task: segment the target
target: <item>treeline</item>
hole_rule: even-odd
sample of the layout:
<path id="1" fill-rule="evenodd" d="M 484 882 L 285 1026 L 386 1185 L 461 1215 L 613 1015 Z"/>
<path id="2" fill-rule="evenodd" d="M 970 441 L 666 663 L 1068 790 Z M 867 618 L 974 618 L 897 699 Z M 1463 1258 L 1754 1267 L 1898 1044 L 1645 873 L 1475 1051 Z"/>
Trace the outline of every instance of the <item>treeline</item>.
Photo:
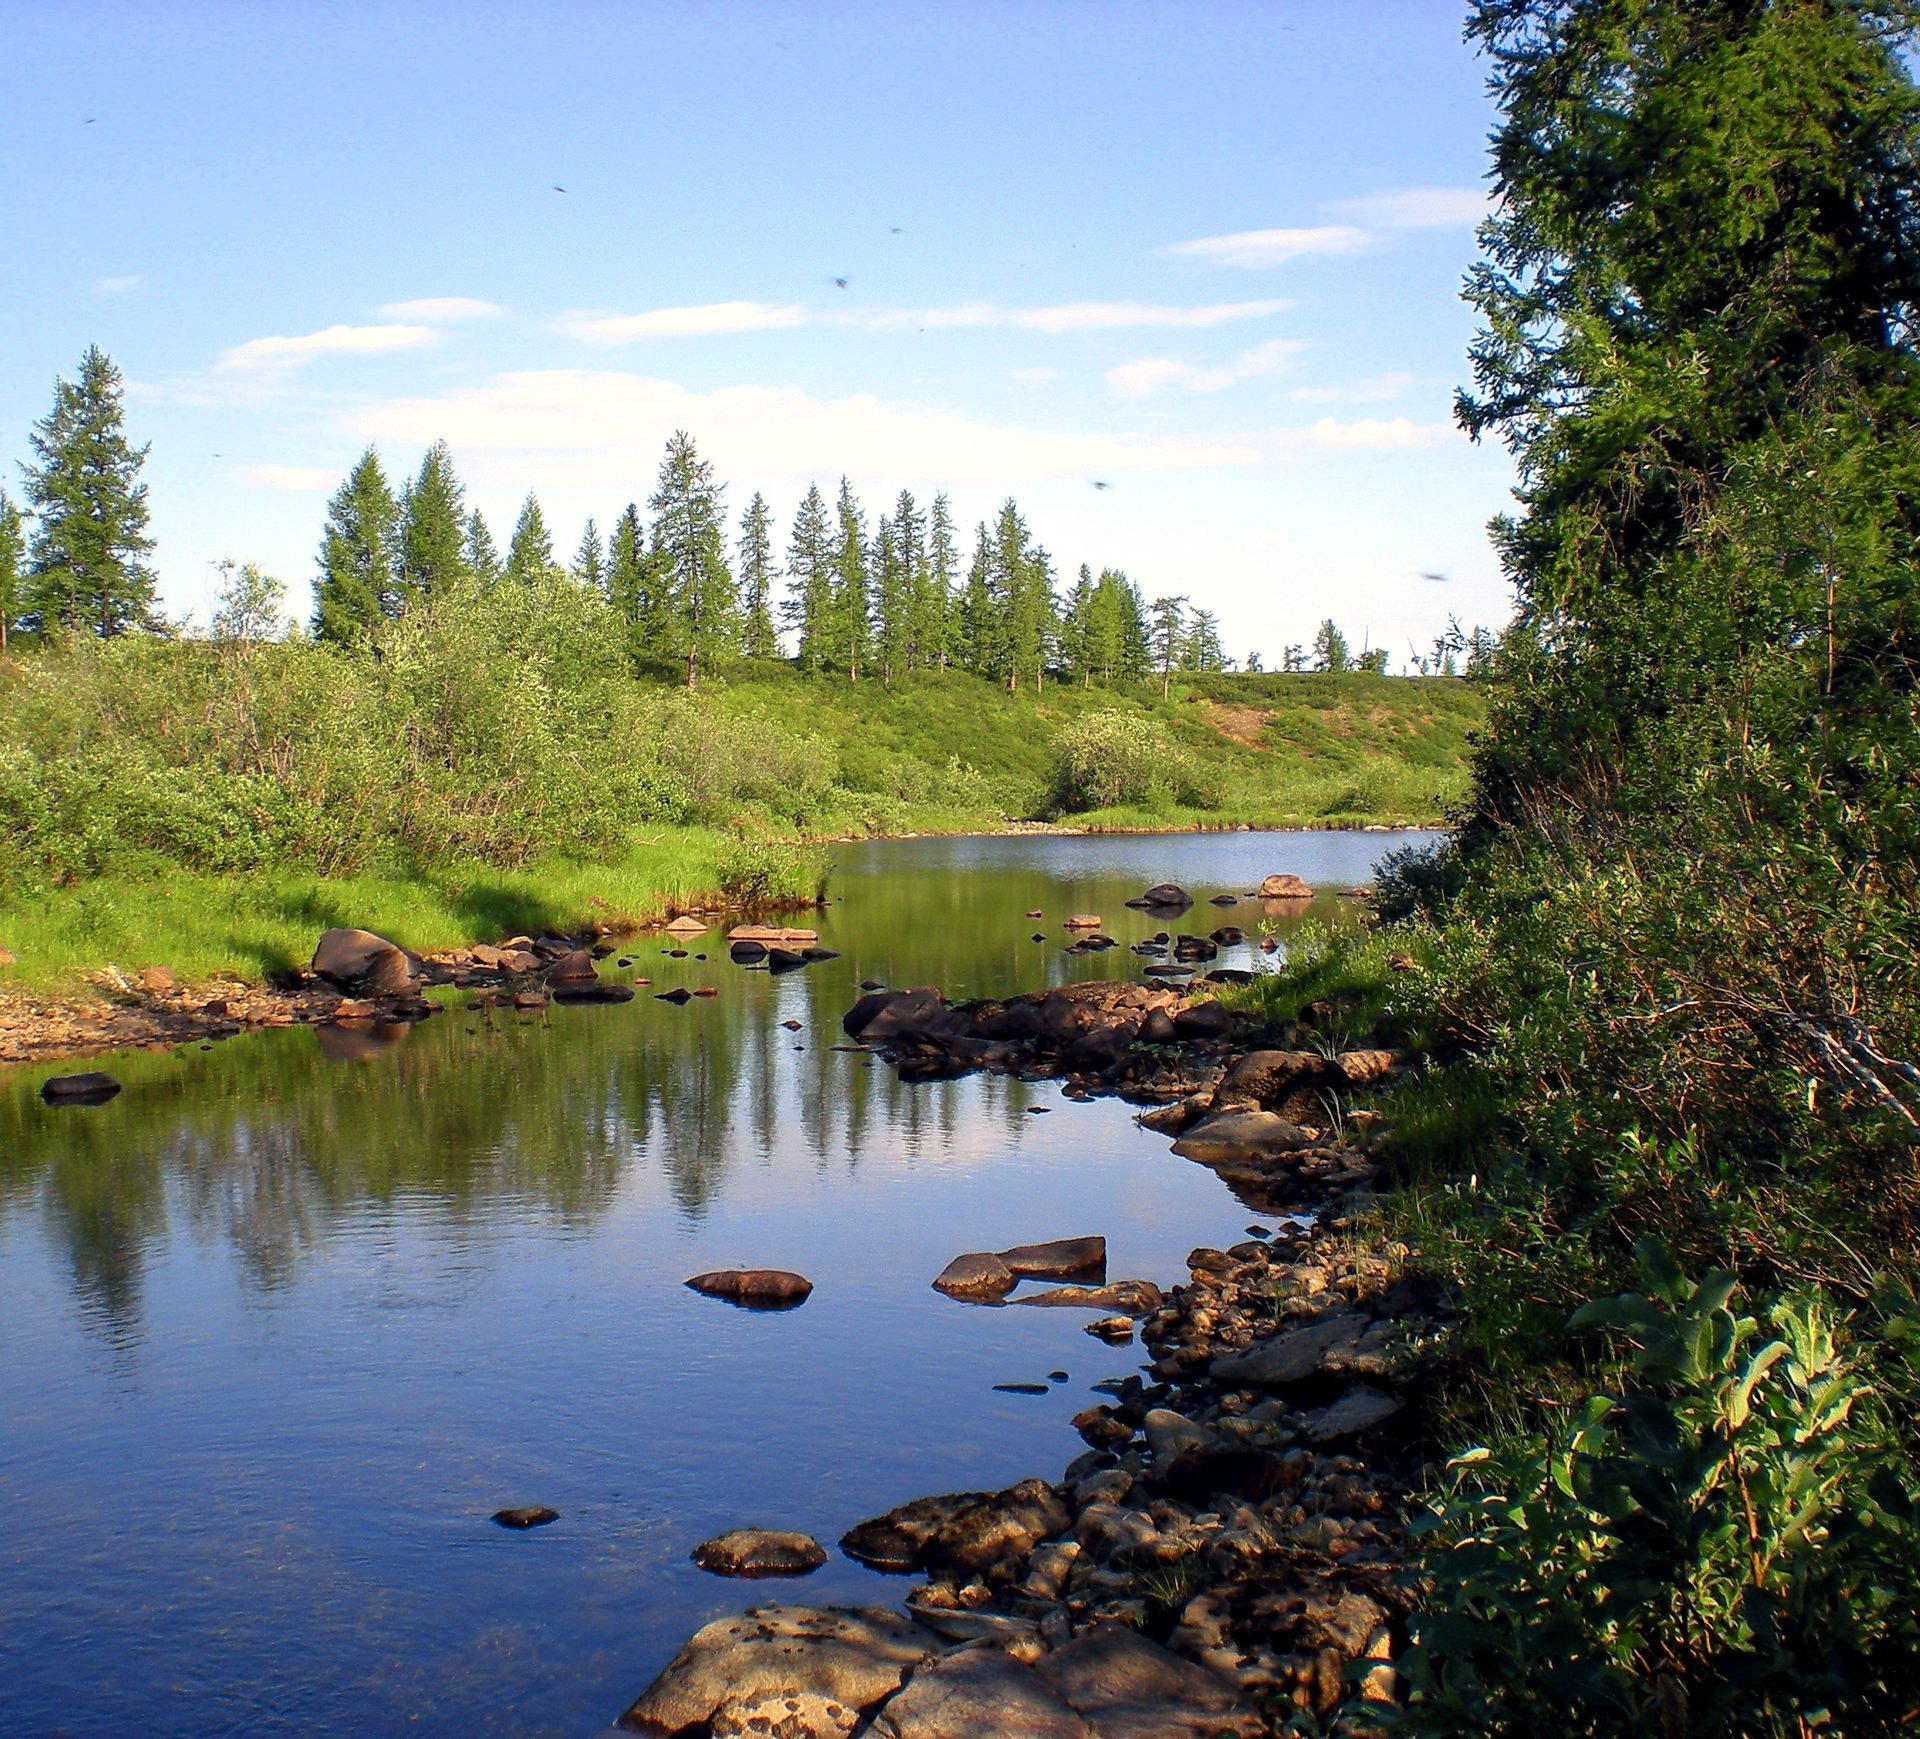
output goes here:
<path id="1" fill-rule="evenodd" d="M 311 634 L 324 643 L 360 650 L 420 606 L 564 577 L 612 607 L 636 668 L 676 667 L 689 689 L 719 662 L 792 656 L 804 672 L 892 682 L 921 671 L 964 670 L 1018 692 L 1056 682 L 1126 684 L 1234 670 L 1216 615 L 1179 594 L 1147 598 L 1121 569 L 1082 567 L 1063 593 L 1053 561 L 1012 499 L 976 527 L 966 559 L 945 493 L 924 505 L 907 489 L 874 521 L 845 477 L 832 501 L 814 484 L 796 506 L 783 547 L 762 493 L 730 522 L 722 486 L 685 431 L 668 440 L 652 493 L 615 513 L 608 532 L 589 519 L 569 560 L 561 560 L 539 499 L 528 493 L 503 551 L 480 509 L 470 505 L 445 441 L 435 443 L 397 488 L 370 446 L 330 499 L 318 557 Z M 157 608 L 141 448 L 125 438 L 120 373 L 95 346 L 32 432 L 24 512 L 0 489 L 0 651 L 15 633 L 45 639 L 171 631 Z M 265 639 L 281 633 L 286 586 L 254 565 L 225 563 L 211 619 L 214 638 Z M 1389 673 L 1385 648 L 1359 650 L 1329 618 L 1308 645 L 1286 647 L 1281 670 Z M 1491 636 L 1455 632 L 1412 660 L 1419 675 L 1480 674 L 1491 651 Z M 1256 651 L 1243 668 L 1263 670 Z"/>

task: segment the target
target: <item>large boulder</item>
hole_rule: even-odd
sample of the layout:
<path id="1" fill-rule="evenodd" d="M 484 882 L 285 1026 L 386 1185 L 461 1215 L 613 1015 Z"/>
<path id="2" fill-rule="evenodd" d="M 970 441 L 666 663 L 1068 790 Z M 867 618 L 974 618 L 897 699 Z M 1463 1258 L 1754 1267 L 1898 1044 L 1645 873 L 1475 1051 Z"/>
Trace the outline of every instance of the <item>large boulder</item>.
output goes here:
<path id="1" fill-rule="evenodd" d="M 1319 1376 L 1341 1374 L 1384 1345 L 1386 1330 L 1359 1312 L 1341 1310 L 1300 1326 L 1283 1330 L 1243 1351 L 1212 1359 L 1210 1374 L 1224 1384 L 1284 1388 Z"/>
<path id="2" fill-rule="evenodd" d="M 597 978 L 597 970 L 591 953 L 585 949 L 573 949 L 553 959 L 546 969 L 546 976 L 550 983 L 572 985 L 592 984 Z"/>
<path id="3" fill-rule="evenodd" d="M 710 1271 L 690 1278 L 685 1283 L 687 1287 L 708 1296 L 720 1297 L 741 1305 L 760 1308 L 790 1308 L 804 1302 L 813 1289 L 811 1282 L 795 1272 L 767 1269 Z"/>
<path id="4" fill-rule="evenodd" d="M 855 1526 L 842 1537 L 840 1545 L 851 1556 L 870 1567 L 896 1573 L 928 1572 L 965 1575 L 979 1572 L 1004 1559 L 1023 1554 L 1042 1539 L 1068 1529 L 1073 1518 L 1058 1489 L 1039 1479 L 1029 1479 L 998 1493 L 969 1492 L 920 1498 Z"/>
<path id="5" fill-rule="evenodd" d="M 998 1259 L 1017 1277 L 1065 1279 L 1104 1272 L 1107 1255 L 1106 1239 L 1102 1236 L 1094 1235 L 1019 1246 L 998 1253 Z"/>
<path id="6" fill-rule="evenodd" d="M 1264 878 L 1257 891 L 1258 898 L 1267 899 L 1310 899 L 1313 894 L 1313 888 L 1297 875 L 1287 874 L 1272 874 Z"/>
<path id="7" fill-rule="evenodd" d="M 733 1530 L 704 1542 L 690 1554 L 695 1565 L 713 1574 L 745 1578 L 804 1576 L 819 1568 L 828 1559 L 825 1551 L 809 1534 L 748 1528 Z"/>
<path id="8" fill-rule="evenodd" d="M 951 1297 L 972 1300 L 995 1300 L 1003 1297 L 1015 1287 L 1018 1277 L 1011 1267 L 996 1255 L 984 1252 L 962 1254 L 953 1259 L 932 1282 L 933 1287 Z"/>
<path id="9" fill-rule="evenodd" d="M 1182 911 L 1193 904 L 1192 896 L 1176 884 L 1162 883 L 1154 886 L 1138 897 L 1125 903 L 1130 907 L 1153 911 Z"/>
<path id="10" fill-rule="evenodd" d="M 943 993 L 933 986 L 902 990 L 880 990 L 864 994 L 842 1018 L 842 1027 L 848 1036 L 874 1042 L 905 1032 L 919 1030 L 936 1021 L 947 1011 Z"/>
<path id="11" fill-rule="evenodd" d="M 407 952 L 389 940 L 370 931 L 338 927 L 325 932 L 316 947 L 310 970 L 342 989 L 385 995 L 401 995 L 414 988 L 415 962 Z"/>
<path id="12" fill-rule="evenodd" d="M 697 1632 L 641 1697 L 619 1718 L 618 1727 L 657 1739 L 681 1739 L 694 1733 L 739 1734 L 755 1730 L 747 1724 L 765 1714 L 767 1735 L 780 1730 L 774 1724 L 801 1710 L 810 1722 L 798 1731 L 819 1736 L 851 1734 L 871 1710 L 895 1693 L 909 1673 L 943 1646 L 938 1637 L 898 1613 L 876 1609 L 782 1607 L 777 1605 L 718 1620 Z"/>
<path id="13" fill-rule="evenodd" d="M 1273 1113 L 1264 1111 L 1229 1111 L 1211 1116 L 1187 1131 L 1172 1145 L 1174 1154 L 1208 1165 L 1223 1165 L 1277 1158 L 1310 1145 L 1310 1139 L 1302 1128 Z"/>
<path id="14" fill-rule="evenodd" d="M 49 1104 L 99 1105 L 107 1102 L 122 1090 L 120 1082 L 110 1074 L 96 1071 L 67 1076 L 51 1077 L 42 1083 L 39 1096 Z"/>
<path id="15" fill-rule="evenodd" d="M 957 1649 L 915 1672 L 902 1691 L 879 1711 L 872 1730 L 874 1739 L 1103 1739 L 1102 1735 L 1027 1666 L 997 1646 L 986 1644 Z"/>
<path id="16" fill-rule="evenodd" d="M 1347 1077 L 1335 1062 L 1314 1052 L 1271 1050 L 1249 1051 L 1233 1063 L 1214 1091 L 1213 1104 L 1216 1110 L 1264 1108 L 1277 1109 L 1299 1090 L 1347 1085 Z"/>

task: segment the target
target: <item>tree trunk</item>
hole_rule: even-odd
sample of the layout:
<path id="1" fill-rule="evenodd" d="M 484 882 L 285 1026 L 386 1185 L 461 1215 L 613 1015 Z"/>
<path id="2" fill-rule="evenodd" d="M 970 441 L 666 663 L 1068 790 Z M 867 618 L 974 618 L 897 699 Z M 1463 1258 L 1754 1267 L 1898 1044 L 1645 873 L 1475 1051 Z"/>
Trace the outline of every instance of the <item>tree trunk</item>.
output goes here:
<path id="1" fill-rule="evenodd" d="M 686 657 L 686 670 L 685 687 L 692 692 L 697 686 L 697 648 L 690 644 Z"/>

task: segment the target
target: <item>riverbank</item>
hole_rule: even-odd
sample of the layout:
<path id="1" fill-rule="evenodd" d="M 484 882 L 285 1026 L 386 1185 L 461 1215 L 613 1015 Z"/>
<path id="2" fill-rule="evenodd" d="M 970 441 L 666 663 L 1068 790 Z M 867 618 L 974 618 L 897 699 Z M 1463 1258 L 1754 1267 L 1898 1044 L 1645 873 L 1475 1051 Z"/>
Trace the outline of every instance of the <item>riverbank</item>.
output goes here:
<path id="1" fill-rule="evenodd" d="M 1141 1122 L 1176 1139 L 1175 1153 L 1212 1167 L 1259 1223 L 1239 1245 L 1193 1250 L 1185 1281 L 1166 1290 L 1138 1277 L 1061 1290 L 1057 1301 L 1098 1313 L 1088 1332 L 1143 1343 L 1151 1362 L 1073 1420 L 1088 1447 L 1054 1480 L 919 1499 L 852 1528 L 840 1543 L 861 1562 L 925 1577 L 903 1612 L 764 1606 L 702 1628 L 619 1722 L 642 1735 L 773 1730 L 794 1739 L 843 1739 L 857 1730 L 893 1739 L 1057 1733 L 1080 1739 L 1276 1734 L 1302 1718 L 1366 1733 L 1366 1708 L 1395 1696 L 1393 1661 L 1413 1592 L 1402 1575 L 1404 1505 L 1423 1458 L 1416 1412 L 1401 1389 L 1445 1311 L 1433 1290 L 1409 1272 L 1405 1246 L 1375 1247 L 1361 1227 L 1373 1173 L 1368 1113 L 1350 1100 L 1392 1077 L 1400 1060 L 1378 1045 L 1323 1053 L 1313 1018 L 1273 1023 L 1162 987 L 1097 981 L 1011 999 L 950 1006 L 934 991 L 874 993 L 847 1014 L 845 1030 L 912 1080 L 981 1070 L 1064 1082 L 1068 1097 L 1120 1094 L 1149 1108 Z M 990 1258 L 967 1257 L 954 1272 L 990 1272 Z"/>

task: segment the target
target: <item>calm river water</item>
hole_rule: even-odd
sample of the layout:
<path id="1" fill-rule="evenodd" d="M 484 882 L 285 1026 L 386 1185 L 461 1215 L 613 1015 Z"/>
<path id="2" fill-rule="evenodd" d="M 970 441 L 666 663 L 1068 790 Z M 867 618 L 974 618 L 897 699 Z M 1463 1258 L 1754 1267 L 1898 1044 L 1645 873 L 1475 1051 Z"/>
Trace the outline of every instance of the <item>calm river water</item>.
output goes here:
<path id="1" fill-rule="evenodd" d="M 110 1061 L 126 1090 L 104 1108 L 47 1110 L 35 1090 L 51 1069 L 0 1071 L 0 1726 L 7 1735 L 594 1734 L 619 1712 L 698 1622 L 757 1598 L 893 1602 L 909 1587 L 835 1557 L 804 1583 L 736 1584 L 703 1575 L 686 1556 L 703 1537 L 744 1523 L 803 1529 L 830 1545 L 852 1522 L 920 1493 L 1052 1475 L 1081 1447 L 1066 1423 L 1095 1381 L 1136 1369 L 1137 1353 L 1096 1344 L 1076 1311 L 965 1307 L 927 1285 L 956 1252 L 1104 1232 L 1113 1276 L 1174 1277 L 1194 1243 L 1234 1241 L 1247 1217 L 1208 1172 L 1178 1160 L 1118 1102 L 1068 1103 L 1054 1086 L 981 1079 L 903 1088 L 881 1064 L 832 1050 L 860 978 L 992 995 L 1138 968 L 1131 954 L 1066 958 L 1059 919 L 1092 910 L 1125 942 L 1158 927 L 1121 903 L 1156 880 L 1177 879 L 1201 899 L 1289 870 L 1330 891 L 1365 880 L 1379 852 L 1425 835 L 1310 834 L 919 840 L 840 848 L 821 934 L 844 957 L 780 979 L 730 966 L 716 931 L 706 961 L 666 959 L 656 938 L 634 954 L 655 989 L 715 983 L 718 997 L 483 1018 L 454 1008 L 370 1059 L 334 1059 L 305 1028 Z M 796 1267 L 817 1286 L 798 1311 L 750 1313 L 684 1290 L 686 1275 L 735 1264 Z M 557 1507 L 560 1522 L 524 1535 L 489 1524 L 497 1507 Z M 1186 928 L 1260 921 L 1253 904 L 1195 908 Z M 1041 1397 L 995 1390 L 1070 1372 Z M 1321 897 L 1313 920 L 1350 921 L 1350 904 Z"/>

